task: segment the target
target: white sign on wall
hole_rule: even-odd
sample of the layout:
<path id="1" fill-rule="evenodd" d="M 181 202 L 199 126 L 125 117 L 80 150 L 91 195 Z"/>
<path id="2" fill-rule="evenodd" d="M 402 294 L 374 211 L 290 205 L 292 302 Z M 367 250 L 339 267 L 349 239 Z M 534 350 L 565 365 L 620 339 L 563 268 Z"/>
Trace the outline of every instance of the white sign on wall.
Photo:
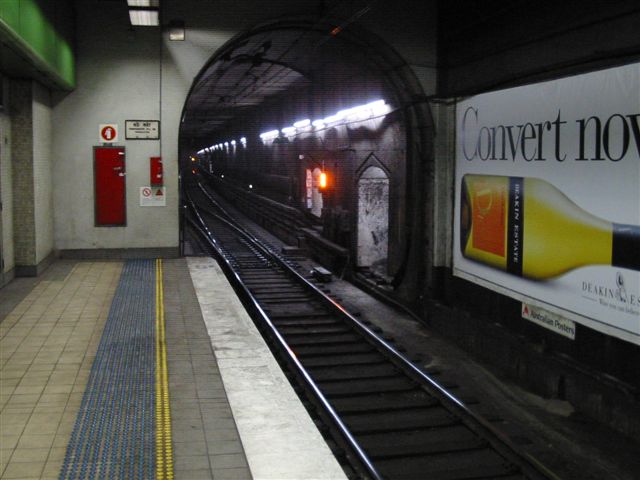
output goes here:
<path id="1" fill-rule="evenodd" d="M 640 93 L 640 63 L 624 66 L 527 86 L 479 95 L 459 102 L 456 109 L 456 166 L 453 257 L 455 274 L 525 302 L 529 302 L 603 332 L 640 345 Z"/>
<path id="2" fill-rule="evenodd" d="M 145 186 L 140 188 L 140 207 L 162 207 L 166 206 L 166 192 L 165 187 L 159 187 Z"/>
<path id="3" fill-rule="evenodd" d="M 160 131 L 159 124 L 161 123 L 157 120 L 125 120 L 125 138 L 129 139 L 154 140 L 159 139 Z"/>

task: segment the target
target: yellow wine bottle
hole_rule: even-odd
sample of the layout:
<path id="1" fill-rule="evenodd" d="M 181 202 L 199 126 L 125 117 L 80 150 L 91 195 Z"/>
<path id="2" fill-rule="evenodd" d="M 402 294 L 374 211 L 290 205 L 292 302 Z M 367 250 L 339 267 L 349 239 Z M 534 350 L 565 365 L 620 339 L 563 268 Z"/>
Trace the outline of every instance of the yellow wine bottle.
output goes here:
<path id="1" fill-rule="evenodd" d="M 640 226 L 612 223 L 585 211 L 554 186 L 542 179 L 532 178 L 466 174 L 462 179 L 460 217 L 460 249 L 465 257 L 519 276 L 539 280 L 556 277 L 581 266 L 600 264 L 640 270 Z"/>

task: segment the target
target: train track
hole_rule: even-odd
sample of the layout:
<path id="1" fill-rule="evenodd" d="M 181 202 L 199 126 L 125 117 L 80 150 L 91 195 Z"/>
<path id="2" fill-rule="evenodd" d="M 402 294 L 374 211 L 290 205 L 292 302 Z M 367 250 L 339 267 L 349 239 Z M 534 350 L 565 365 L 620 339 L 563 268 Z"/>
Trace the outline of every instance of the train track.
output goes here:
<path id="1" fill-rule="evenodd" d="M 187 221 L 206 239 L 257 321 L 279 347 L 279 356 L 284 359 L 325 422 L 332 429 L 332 437 L 344 451 L 344 455 L 358 477 L 380 479 L 538 479 L 557 478 L 522 453 L 485 421 L 469 411 L 440 385 L 405 359 L 393 348 L 292 268 L 287 262 L 233 222 L 201 183 L 189 190 L 190 215 Z"/>

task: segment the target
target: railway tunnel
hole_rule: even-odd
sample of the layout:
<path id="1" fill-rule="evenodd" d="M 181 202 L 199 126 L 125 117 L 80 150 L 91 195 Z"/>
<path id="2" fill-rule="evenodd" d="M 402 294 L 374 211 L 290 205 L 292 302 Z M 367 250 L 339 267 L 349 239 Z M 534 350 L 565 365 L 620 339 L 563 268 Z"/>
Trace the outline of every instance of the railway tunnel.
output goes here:
<path id="1" fill-rule="evenodd" d="M 640 13 L 634 2 L 423 2 L 337 1 L 211 2 L 160 0 L 9 0 L 0 7 L 1 72 L 0 147 L 0 320 L 2 360 L 1 478 L 39 477 L 192 478 L 637 478 L 638 425 L 640 158 L 640 48 L 635 29 Z"/>
<path id="2" fill-rule="evenodd" d="M 300 218 L 289 224 L 278 221 L 278 213 L 257 220 L 274 228 L 293 245 L 304 243 L 330 269 L 362 273 L 377 283 L 401 287 L 409 301 L 415 301 L 415 292 L 421 290 L 415 271 L 408 268 L 427 248 L 411 231 L 421 231 L 420 210 L 428 190 L 426 176 L 431 160 L 425 153 L 433 138 L 433 127 L 424 89 L 406 61 L 373 34 L 353 28 L 347 32 L 320 20 L 310 24 L 283 21 L 269 25 L 263 25 L 232 40 L 215 53 L 196 78 L 184 107 L 180 132 L 181 158 L 188 166 L 195 151 L 199 165 L 222 180 L 237 192 L 244 192 L 246 203 L 262 196 L 296 210 Z M 319 186 L 320 174 L 325 175 L 328 186 Z"/>

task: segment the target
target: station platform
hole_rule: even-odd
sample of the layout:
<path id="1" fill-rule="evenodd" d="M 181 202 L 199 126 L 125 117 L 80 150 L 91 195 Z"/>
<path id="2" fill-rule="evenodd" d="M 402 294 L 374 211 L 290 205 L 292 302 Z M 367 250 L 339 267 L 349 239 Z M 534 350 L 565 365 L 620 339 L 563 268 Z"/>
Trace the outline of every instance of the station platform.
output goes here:
<path id="1" fill-rule="evenodd" d="M 0 479 L 112 478 L 221 479 L 340 479 L 346 477 L 216 263 L 208 258 L 192 258 L 171 260 L 142 260 L 98 262 L 59 260 L 37 278 L 18 278 L 0 291 Z"/>

